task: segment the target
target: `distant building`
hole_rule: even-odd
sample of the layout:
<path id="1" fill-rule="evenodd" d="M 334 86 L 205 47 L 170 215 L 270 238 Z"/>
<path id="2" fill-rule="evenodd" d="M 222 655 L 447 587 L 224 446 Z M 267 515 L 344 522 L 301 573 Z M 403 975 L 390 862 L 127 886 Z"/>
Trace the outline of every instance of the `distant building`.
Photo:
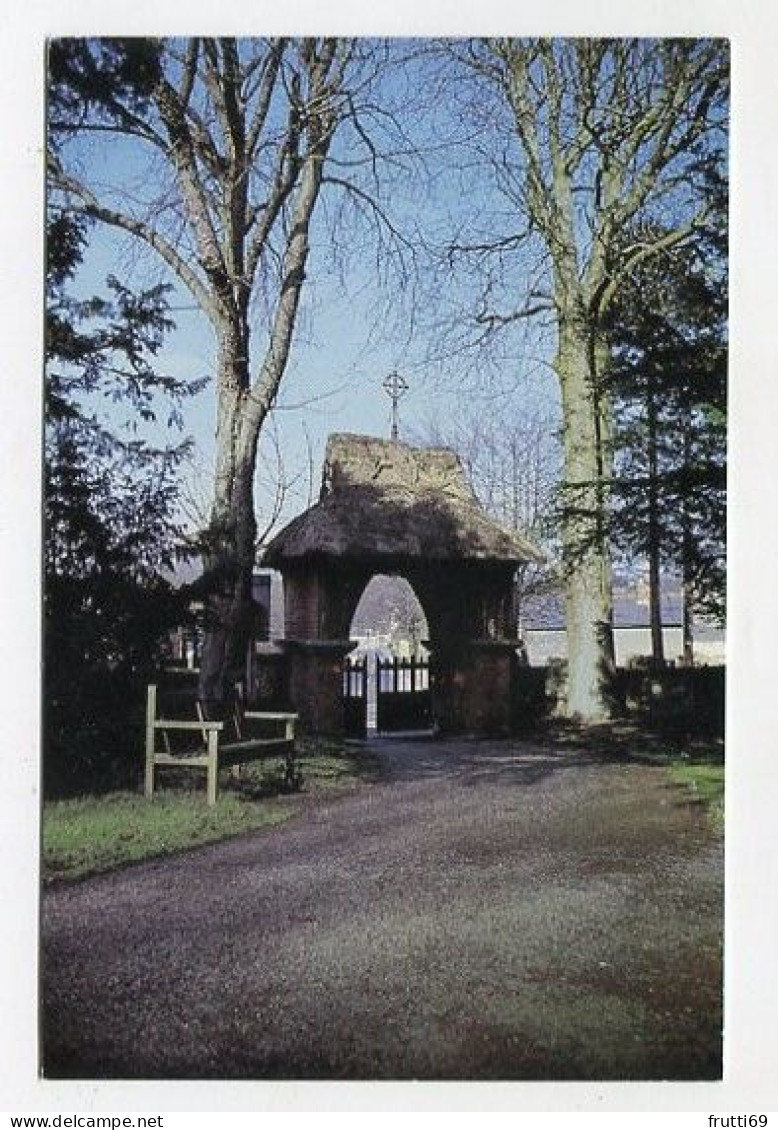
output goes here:
<path id="1" fill-rule="evenodd" d="M 247 661 L 249 672 L 254 651 L 272 649 L 272 642 L 283 638 L 284 630 L 283 587 L 280 574 L 272 570 L 257 568 L 252 579 L 252 597 L 254 604 L 254 618 L 252 643 Z M 199 668 L 203 637 L 202 617 L 203 603 L 198 599 L 190 603 L 191 620 L 188 624 L 180 627 L 173 632 L 170 639 L 171 657 L 174 663 L 195 670 Z M 176 577 L 177 583 L 196 581 L 199 574 L 190 567 L 185 574 L 182 570 Z"/>
<path id="2" fill-rule="evenodd" d="M 650 656 L 652 651 L 650 626 L 648 585 L 644 577 L 616 576 L 614 580 L 614 647 L 617 666 L 625 666 L 636 658 Z M 563 592 L 526 597 L 521 606 L 519 627 L 520 634 L 526 643 L 529 662 L 534 666 L 543 666 L 552 658 L 567 658 L 567 644 Z M 671 576 L 663 579 L 661 608 L 664 657 L 667 661 L 676 662 L 683 658 L 683 597 L 680 584 Z M 693 626 L 693 653 L 695 665 L 715 665 L 725 662 L 725 629 L 695 619 Z"/>

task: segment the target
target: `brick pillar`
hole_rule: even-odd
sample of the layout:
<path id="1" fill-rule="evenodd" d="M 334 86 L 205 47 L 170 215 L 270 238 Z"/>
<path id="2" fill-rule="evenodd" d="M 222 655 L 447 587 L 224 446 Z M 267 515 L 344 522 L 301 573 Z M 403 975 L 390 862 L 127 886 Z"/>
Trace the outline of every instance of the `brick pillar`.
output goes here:
<path id="1" fill-rule="evenodd" d="M 504 640 L 470 640 L 453 652 L 444 653 L 436 652 L 435 683 L 433 694 L 433 711 L 441 733 L 508 734 L 511 727 L 511 672 L 515 661 L 516 641 Z"/>
<path id="2" fill-rule="evenodd" d="M 344 733 L 343 660 L 355 645 L 349 640 L 286 639 L 282 644 L 288 659 L 289 683 L 289 697 L 293 708 L 300 716 L 301 729 L 305 732 L 338 736 Z"/>

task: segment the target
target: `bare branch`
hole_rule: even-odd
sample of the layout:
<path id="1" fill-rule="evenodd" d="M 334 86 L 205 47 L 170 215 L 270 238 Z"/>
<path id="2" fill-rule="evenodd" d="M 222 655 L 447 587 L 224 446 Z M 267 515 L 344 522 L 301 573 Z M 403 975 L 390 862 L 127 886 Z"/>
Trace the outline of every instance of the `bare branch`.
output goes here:
<path id="1" fill-rule="evenodd" d="M 286 48 L 287 40 L 281 38 L 271 42 L 270 50 L 260 65 L 260 76 L 257 100 L 253 118 L 247 132 L 246 145 L 247 159 L 251 161 L 255 153 L 258 140 L 265 126 L 283 55 Z M 247 92 L 246 97 L 247 104 L 251 98 L 251 92 Z"/>
<path id="2" fill-rule="evenodd" d="M 645 240 L 632 245 L 625 249 L 620 267 L 603 285 L 597 297 L 597 307 L 600 318 L 605 314 L 625 279 L 643 262 L 684 243 L 697 231 L 702 229 L 710 214 L 710 209 L 707 204 L 702 206 L 696 215 L 685 225 L 667 232 L 657 239 L 650 241 Z"/>
<path id="3" fill-rule="evenodd" d="M 415 253 L 415 246 L 410 240 L 406 238 L 391 220 L 386 212 L 376 199 L 357 185 L 336 176 L 327 175 L 322 178 L 324 183 L 332 184 L 341 188 L 348 194 L 363 203 L 375 217 L 392 235 L 395 239 L 406 247 L 411 253 Z"/>
<path id="4" fill-rule="evenodd" d="M 503 327 L 534 316 L 542 312 L 546 312 L 555 308 L 551 300 L 524 307 L 506 315 L 494 313 L 480 312 L 475 315 L 474 319 L 477 324 L 486 326 L 492 329 Z"/>
<path id="5" fill-rule="evenodd" d="M 167 79 L 161 77 L 155 92 L 155 100 L 170 138 L 170 153 L 175 166 L 183 198 L 188 210 L 193 230 L 197 240 L 200 262 L 204 270 L 210 277 L 220 301 L 224 301 L 224 289 L 227 273 L 226 265 L 209 208 L 207 195 L 199 178 L 194 142 L 184 108 L 175 89 Z"/>
<path id="6" fill-rule="evenodd" d="M 77 210 L 88 216 L 124 230 L 138 237 L 159 253 L 167 264 L 187 287 L 214 325 L 218 323 L 219 309 L 205 285 L 188 263 L 163 236 L 150 225 L 140 220 L 109 208 L 101 203 L 93 192 L 71 175 L 65 173 L 55 158 L 49 157 L 49 168 L 54 184 L 64 192 L 74 196 L 80 201 Z"/>

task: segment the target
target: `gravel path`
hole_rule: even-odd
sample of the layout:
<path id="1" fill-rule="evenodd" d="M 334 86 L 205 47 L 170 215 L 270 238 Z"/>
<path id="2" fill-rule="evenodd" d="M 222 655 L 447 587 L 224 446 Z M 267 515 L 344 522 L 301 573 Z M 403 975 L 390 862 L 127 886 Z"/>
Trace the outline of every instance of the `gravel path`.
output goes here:
<path id="1" fill-rule="evenodd" d="M 44 1073 L 49 1077 L 165 1078 L 690 1079 L 721 1076 L 721 991 L 722 845 L 658 767 L 606 762 L 520 743 L 392 741 L 375 745 L 386 772 L 381 783 L 334 797 L 310 797 L 297 818 L 278 827 L 44 892 L 42 907 Z"/>

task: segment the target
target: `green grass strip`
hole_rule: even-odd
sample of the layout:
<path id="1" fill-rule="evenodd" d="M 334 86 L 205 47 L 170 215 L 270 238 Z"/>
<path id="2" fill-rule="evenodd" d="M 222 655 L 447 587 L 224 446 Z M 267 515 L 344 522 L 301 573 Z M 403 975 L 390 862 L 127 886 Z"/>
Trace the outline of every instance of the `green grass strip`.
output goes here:
<path id="1" fill-rule="evenodd" d="M 194 791 L 159 791 L 150 803 L 141 796 L 127 792 L 55 802 L 44 807 L 43 828 L 44 879 L 70 878 L 105 870 L 124 864 L 223 839 L 280 822 L 291 816 L 293 811 L 270 801 L 258 802 L 224 791 L 216 807 L 208 808 L 202 790 Z"/>
<path id="2" fill-rule="evenodd" d="M 160 771 L 153 801 L 128 791 L 49 802 L 43 805 L 42 865 L 44 881 L 72 879 L 188 848 L 221 840 L 285 821 L 299 808 L 281 795 L 283 766 L 281 762 L 247 765 L 238 782 L 221 773 L 218 804 L 209 808 L 206 802 L 205 773 L 185 770 Z M 368 760 L 349 756 L 337 744 L 302 740 L 299 765 L 303 773 L 305 793 L 342 788 L 352 788 L 375 778 L 375 766 Z"/>
<path id="3" fill-rule="evenodd" d="M 719 832 L 723 832 L 724 824 L 725 771 L 723 764 L 699 762 L 684 760 L 676 760 L 669 767 L 670 778 L 677 784 L 685 786 L 696 801 L 705 807 L 712 825 Z"/>

